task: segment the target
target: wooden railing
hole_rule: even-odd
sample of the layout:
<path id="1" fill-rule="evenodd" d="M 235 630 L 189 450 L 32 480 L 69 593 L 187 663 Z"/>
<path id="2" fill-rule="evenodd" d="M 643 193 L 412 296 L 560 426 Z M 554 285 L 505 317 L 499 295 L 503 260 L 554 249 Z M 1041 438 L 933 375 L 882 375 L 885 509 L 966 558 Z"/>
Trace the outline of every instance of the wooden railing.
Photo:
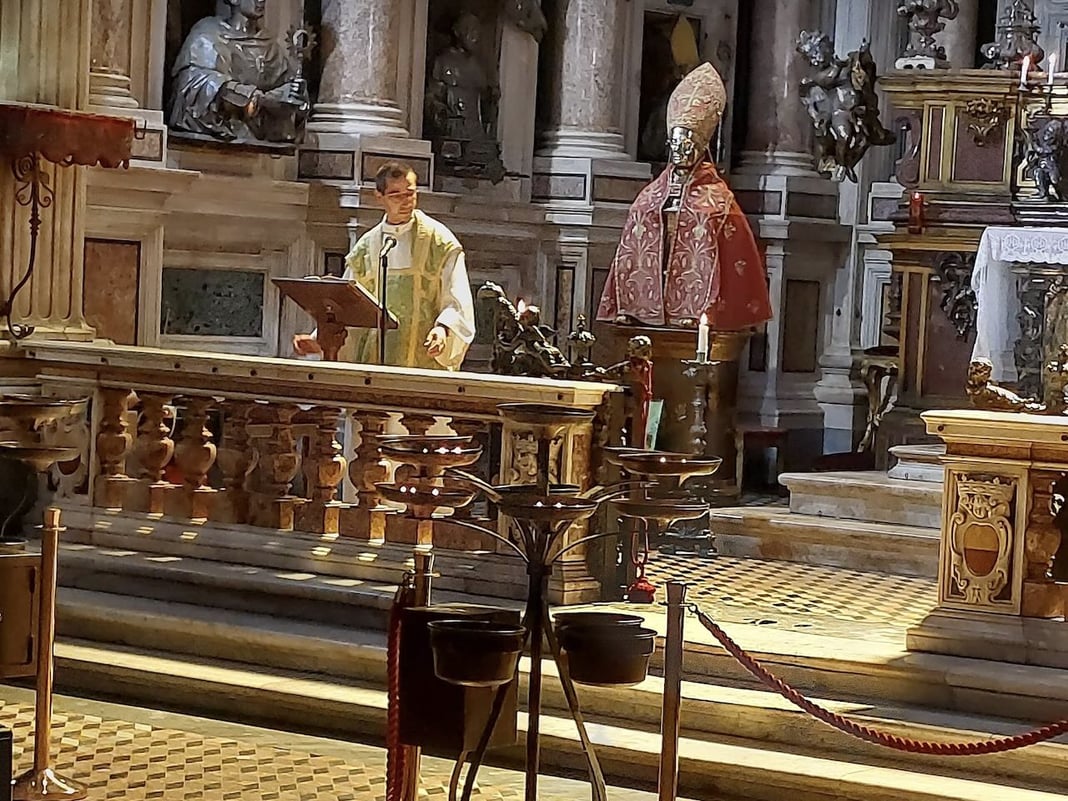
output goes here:
<path id="1" fill-rule="evenodd" d="M 53 441 L 81 446 L 83 458 L 54 469 L 51 483 L 65 507 L 82 513 L 65 519 L 85 530 L 132 531 L 141 549 L 164 548 L 161 531 L 184 527 L 203 543 L 203 558 L 241 561 L 231 549 L 223 557 L 213 543 L 252 542 L 306 545 L 292 553 L 324 554 L 323 572 L 348 543 L 420 544 L 450 551 L 476 552 L 487 559 L 487 579 L 506 556 L 484 538 L 443 518 L 434 526 L 433 541 L 420 542 L 416 524 L 384 505 L 375 485 L 390 478 L 397 467 L 379 458 L 379 438 L 390 433 L 458 433 L 474 435 L 484 447 L 484 457 L 475 470 L 492 483 L 534 481 L 534 441 L 528 432 L 501 423 L 495 407 L 506 400 L 544 403 L 598 410 L 594 423 L 577 424 L 564 433 L 553 453 L 553 480 L 587 487 L 596 482 L 602 446 L 618 439 L 618 388 L 609 384 L 509 378 L 495 376 L 49 341 L 27 346 L 8 371 L 35 375 L 45 395 L 92 397 L 89 419 L 82 425 L 46 432 Z M 579 548 L 554 581 L 554 594 L 561 600 L 589 600 L 598 596 L 599 568 Z M 458 512 L 494 529 L 499 525 L 494 510 L 481 505 Z"/>

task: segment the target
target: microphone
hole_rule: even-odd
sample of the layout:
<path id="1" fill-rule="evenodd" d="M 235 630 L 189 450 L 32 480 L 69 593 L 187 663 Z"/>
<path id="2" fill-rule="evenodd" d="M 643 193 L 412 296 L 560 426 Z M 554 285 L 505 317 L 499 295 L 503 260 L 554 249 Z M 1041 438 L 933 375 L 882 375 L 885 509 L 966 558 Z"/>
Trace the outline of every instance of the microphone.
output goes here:
<path id="1" fill-rule="evenodd" d="M 398 240 L 394 237 L 388 234 L 383 237 L 383 244 L 380 253 L 380 258 L 384 259 L 398 244 Z"/>

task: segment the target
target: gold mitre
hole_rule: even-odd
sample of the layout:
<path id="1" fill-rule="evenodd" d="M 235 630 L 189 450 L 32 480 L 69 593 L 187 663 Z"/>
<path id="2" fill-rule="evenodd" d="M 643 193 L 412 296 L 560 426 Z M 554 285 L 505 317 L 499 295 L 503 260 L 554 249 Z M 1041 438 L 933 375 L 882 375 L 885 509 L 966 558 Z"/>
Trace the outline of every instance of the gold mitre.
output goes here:
<path id="1" fill-rule="evenodd" d="M 689 73 L 679 84 L 671 95 L 667 109 L 667 127 L 669 132 L 676 127 L 682 127 L 693 131 L 699 147 L 707 147 L 721 118 L 727 98 L 725 85 L 717 71 L 711 64 L 706 62 Z"/>

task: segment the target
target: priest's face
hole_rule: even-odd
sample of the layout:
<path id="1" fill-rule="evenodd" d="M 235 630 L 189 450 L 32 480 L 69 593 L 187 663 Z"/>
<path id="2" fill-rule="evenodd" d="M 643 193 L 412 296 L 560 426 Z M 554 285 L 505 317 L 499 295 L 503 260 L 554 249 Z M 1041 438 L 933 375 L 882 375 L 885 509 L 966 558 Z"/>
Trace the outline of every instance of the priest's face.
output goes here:
<path id="1" fill-rule="evenodd" d="M 395 225 L 406 223 L 411 219 L 417 204 L 417 176 L 411 172 L 405 177 L 387 179 L 385 192 L 376 192 L 376 197 L 385 209 L 387 222 Z"/>
<path id="2" fill-rule="evenodd" d="M 695 166 L 701 159 L 702 154 L 692 130 L 683 127 L 675 126 L 669 133 L 668 144 L 671 164 L 677 167 L 688 168 Z"/>

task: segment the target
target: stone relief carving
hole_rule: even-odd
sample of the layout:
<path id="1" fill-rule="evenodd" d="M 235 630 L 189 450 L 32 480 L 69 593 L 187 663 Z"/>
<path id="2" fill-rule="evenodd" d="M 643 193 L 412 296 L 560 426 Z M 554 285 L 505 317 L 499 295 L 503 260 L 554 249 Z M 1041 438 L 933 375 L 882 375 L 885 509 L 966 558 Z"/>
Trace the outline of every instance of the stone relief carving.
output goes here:
<path id="1" fill-rule="evenodd" d="M 967 339 L 975 330 L 977 311 L 977 300 L 971 286 L 971 277 L 975 259 L 975 255 L 952 252 L 939 255 L 935 263 L 935 271 L 941 284 L 942 296 L 940 307 L 954 327 L 960 339 Z"/>
<path id="2" fill-rule="evenodd" d="M 879 117 L 879 101 L 875 89 L 877 71 L 866 40 L 858 50 L 850 52 L 845 60 L 837 58 L 830 37 L 818 31 L 802 31 L 796 49 L 816 71 L 800 82 L 801 99 L 813 123 L 819 148 L 819 172 L 839 182 L 847 179 L 857 182 L 855 168 L 870 146 L 890 146 L 897 141 L 896 135 L 884 127 Z"/>
<path id="3" fill-rule="evenodd" d="M 504 177 L 504 168 L 500 158 L 500 147 L 497 137 L 497 114 L 500 91 L 494 70 L 487 68 L 493 48 L 485 45 L 482 22 L 474 13 L 462 12 L 451 23 L 451 41 L 433 56 L 428 74 L 425 96 L 425 133 L 432 141 L 442 170 L 461 177 L 484 178 L 498 184 Z"/>
<path id="4" fill-rule="evenodd" d="M 1041 413 L 1045 411 L 1045 407 L 1033 398 L 1024 398 L 1004 387 L 998 385 L 992 379 L 992 363 L 986 359 L 977 359 L 970 363 L 967 376 L 965 390 L 975 408 L 993 411 L 1004 411 Z"/>
<path id="5" fill-rule="evenodd" d="M 968 122 L 968 130 L 977 146 L 982 147 L 988 143 L 995 132 L 1003 127 L 1009 116 L 1009 110 L 1001 101 L 991 98 L 984 97 L 971 99 L 966 103 L 964 111 Z"/>
<path id="6" fill-rule="evenodd" d="M 303 62 L 313 44 L 314 37 L 306 30 L 293 31 L 285 43 L 279 42 L 262 29 L 267 0 L 221 0 L 217 14 L 195 23 L 172 65 L 173 87 L 168 122 L 171 129 L 188 138 L 243 144 L 292 145 L 298 141 L 310 109 L 310 101 L 302 70 Z"/>
<path id="7" fill-rule="evenodd" d="M 957 0 L 905 0 L 898 5 L 897 14 L 906 18 L 909 32 L 909 41 L 901 59 L 897 61 L 895 66 L 899 68 L 919 67 L 924 68 L 947 67 L 945 49 L 933 38 L 946 28 L 944 20 L 954 20 L 959 12 Z"/>
<path id="8" fill-rule="evenodd" d="M 980 606 L 999 605 L 998 597 L 1007 585 L 1011 574 L 1012 545 L 1014 532 L 1013 521 L 1016 480 L 1007 477 L 959 474 L 956 478 L 956 504 L 949 522 L 950 571 L 951 591 L 968 604 Z"/>

